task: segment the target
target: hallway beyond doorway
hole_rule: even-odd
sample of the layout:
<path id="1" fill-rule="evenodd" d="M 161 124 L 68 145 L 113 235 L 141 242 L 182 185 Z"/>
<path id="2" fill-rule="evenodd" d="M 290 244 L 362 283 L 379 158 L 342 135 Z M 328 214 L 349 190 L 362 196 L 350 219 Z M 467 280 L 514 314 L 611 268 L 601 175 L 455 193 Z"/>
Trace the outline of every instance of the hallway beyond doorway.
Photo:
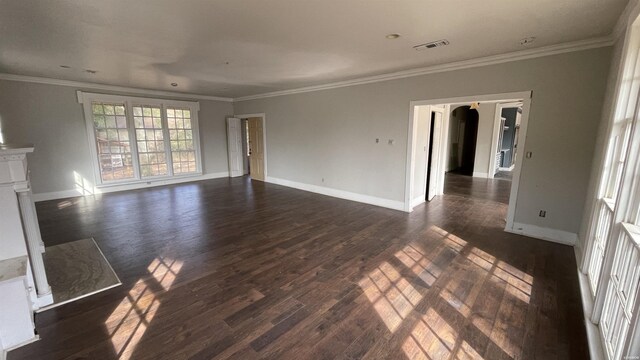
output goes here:
<path id="1" fill-rule="evenodd" d="M 505 179 L 493 179 L 472 177 L 463 175 L 453 172 L 449 172 L 445 174 L 444 193 L 450 195 L 455 195 L 479 199 L 492 201 L 508 205 L 511 186 L 511 181 L 505 181 Z"/>

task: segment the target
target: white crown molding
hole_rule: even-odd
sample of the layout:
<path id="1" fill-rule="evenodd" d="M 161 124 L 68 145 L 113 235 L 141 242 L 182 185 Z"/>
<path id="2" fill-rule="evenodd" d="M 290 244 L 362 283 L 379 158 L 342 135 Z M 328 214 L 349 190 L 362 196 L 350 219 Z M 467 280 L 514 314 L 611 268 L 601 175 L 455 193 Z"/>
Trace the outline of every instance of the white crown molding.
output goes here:
<path id="1" fill-rule="evenodd" d="M 547 56 L 604 47 L 613 45 L 616 39 L 612 36 L 596 38 L 524 50 L 503 54 L 437 65 L 360 78 L 356 79 L 294 89 L 271 92 L 266 93 L 234 98 L 234 102 L 251 100 L 331 89 L 399 79 L 456 70 L 478 67 Z"/>
<path id="2" fill-rule="evenodd" d="M 612 32 L 612 37 L 616 40 L 625 33 L 630 21 L 635 20 L 640 12 L 640 2 L 637 0 L 630 0 L 627 4 L 621 15 L 617 21 Z"/>
<path id="3" fill-rule="evenodd" d="M 374 83 L 443 72 L 491 65 L 535 58 L 602 47 L 611 46 L 623 32 L 631 14 L 637 12 L 637 0 L 632 0 L 627 7 L 620 18 L 612 34 L 608 36 L 554 45 L 479 58 L 419 68 L 325 84 L 259 94 L 233 98 L 155 90 L 65 80 L 0 73 L 0 80 L 6 80 L 76 87 L 127 93 L 160 96 L 167 96 L 175 98 L 209 100 L 231 102 L 237 102 L 309 92 Z"/>
<path id="4" fill-rule="evenodd" d="M 120 86 L 83 82 L 65 80 L 40 77 L 36 77 L 2 73 L 0 73 L 0 80 L 16 81 L 54 85 L 85 88 L 99 90 L 112 91 L 121 93 L 124 92 L 133 94 L 137 94 L 159 96 L 165 96 L 174 98 L 189 99 L 211 100 L 216 101 L 233 102 L 232 98 L 195 94 L 156 90 L 144 89 Z"/>

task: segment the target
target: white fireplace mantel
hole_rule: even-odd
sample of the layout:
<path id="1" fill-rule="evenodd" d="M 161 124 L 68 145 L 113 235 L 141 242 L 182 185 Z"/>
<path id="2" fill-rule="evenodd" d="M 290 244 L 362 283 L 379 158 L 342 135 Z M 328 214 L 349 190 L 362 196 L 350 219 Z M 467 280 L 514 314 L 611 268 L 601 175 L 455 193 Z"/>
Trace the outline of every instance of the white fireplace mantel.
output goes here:
<path id="1" fill-rule="evenodd" d="M 33 320 L 33 310 L 51 304 L 53 299 L 46 275 L 42 253 L 44 249 L 30 187 L 27 154 L 34 152 L 33 145 L 20 145 L 0 144 L 0 291 L 3 295 L 0 299 L 0 352 L 36 339 Z"/>

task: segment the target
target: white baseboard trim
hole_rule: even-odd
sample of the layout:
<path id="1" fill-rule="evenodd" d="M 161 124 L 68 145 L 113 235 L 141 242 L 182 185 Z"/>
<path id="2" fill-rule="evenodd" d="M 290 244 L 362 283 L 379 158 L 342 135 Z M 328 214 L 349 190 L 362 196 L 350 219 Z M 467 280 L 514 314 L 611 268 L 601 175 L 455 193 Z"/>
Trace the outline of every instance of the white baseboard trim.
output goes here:
<path id="1" fill-rule="evenodd" d="M 37 310 L 45 307 L 48 306 L 53 303 L 54 299 L 53 300 L 53 295 L 51 292 L 50 294 L 44 295 L 38 295 L 36 302 L 34 305 L 34 310 L 38 311 Z"/>
<path id="2" fill-rule="evenodd" d="M 32 343 L 40 340 L 40 336 L 35 334 L 34 333 L 34 337 L 18 344 L 14 345 L 2 350 L 2 352 L 0 358 L 2 360 L 6 360 L 7 358 L 8 352 L 21 347 Z"/>
<path id="3" fill-rule="evenodd" d="M 561 230 L 520 223 L 513 223 L 513 229 L 505 228 L 505 231 L 508 232 L 527 236 L 539 239 L 572 246 L 576 244 L 578 238 L 577 234 Z"/>
<path id="4" fill-rule="evenodd" d="M 405 203 L 403 202 L 380 198 L 331 188 L 308 184 L 288 180 L 267 176 L 266 182 L 315 193 L 338 198 L 364 203 L 401 211 L 405 211 Z"/>
<path id="5" fill-rule="evenodd" d="M 489 178 L 489 174 L 488 173 L 480 172 L 476 172 L 474 171 L 472 175 L 472 177 L 485 178 Z"/>
<path id="6" fill-rule="evenodd" d="M 602 341 L 601 338 L 598 327 L 590 319 L 593 307 L 593 300 L 591 294 L 587 276 L 581 272 L 579 268 L 577 270 L 580 287 L 581 298 L 583 307 L 585 324 L 589 349 L 590 357 L 593 360 L 603 360 L 605 359 Z"/>
<path id="7" fill-rule="evenodd" d="M 422 194 L 421 196 L 414 198 L 411 202 L 411 207 L 414 207 L 419 205 L 427 201 L 425 199 L 425 194 Z"/>
<path id="8" fill-rule="evenodd" d="M 170 179 L 156 180 L 132 184 L 115 185 L 106 187 L 94 188 L 94 194 L 108 193 L 122 191 L 153 187 L 167 185 L 198 181 L 220 178 L 229 177 L 229 172 L 219 172 L 196 176 L 184 177 Z M 33 194 L 33 198 L 35 202 L 90 195 L 94 195 L 92 194 L 83 193 L 81 190 L 64 190 L 62 191 L 42 193 Z"/>
<path id="9" fill-rule="evenodd" d="M 61 199 L 73 197 L 82 196 L 82 193 L 77 190 L 64 190 L 62 191 L 51 192 L 43 193 L 35 193 L 32 195 L 34 202 L 37 202 L 57 199 Z"/>

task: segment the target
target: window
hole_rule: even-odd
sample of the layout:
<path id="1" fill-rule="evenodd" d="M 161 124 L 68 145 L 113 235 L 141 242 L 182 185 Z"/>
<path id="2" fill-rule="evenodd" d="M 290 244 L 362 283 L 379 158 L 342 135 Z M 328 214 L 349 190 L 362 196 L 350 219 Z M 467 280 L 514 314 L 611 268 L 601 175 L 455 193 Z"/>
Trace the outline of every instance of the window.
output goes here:
<path id="1" fill-rule="evenodd" d="M 640 28 L 634 28 L 630 38 L 628 51 L 624 56 L 624 66 L 621 75 L 618 79 L 615 108 L 609 121 L 607 153 L 602 162 L 601 175 L 597 193 L 594 196 L 594 206 L 581 270 L 587 275 L 591 289 L 592 311 L 589 317 L 592 322 L 598 326 L 606 358 L 610 360 L 633 357 L 640 353 L 640 337 L 634 335 L 634 329 L 638 328 L 640 305 L 638 301 L 640 290 L 640 188 L 640 146 L 640 92 Z"/>
<path id="2" fill-rule="evenodd" d="M 167 175 L 168 171 L 166 157 L 166 151 L 164 143 L 164 133 L 162 123 L 161 108 L 154 106 L 133 106 L 135 132 L 141 176 L 144 177 Z"/>
<path id="3" fill-rule="evenodd" d="M 92 106 L 92 112 L 100 175 L 103 181 L 107 181 L 127 179 L 134 179 L 134 174 L 130 141 L 124 104 L 94 103 Z"/>
<path id="4" fill-rule="evenodd" d="M 164 100 L 85 93 L 79 93 L 84 105 L 93 157 L 96 162 L 96 176 L 99 184 L 130 183 L 155 178 L 169 178 L 175 176 L 201 175 L 201 166 L 197 116 L 198 104 L 194 102 Z"/>
<path id="5" fill-rule="evenodd" d="M 193 131 L 191 119 L 191 113 L 189 109 L 182 109 L 170 107 L 167 110 L 167 120 L 170 137 L 171 150 L 171 154 L 173 165 L 173 171 L 175 174 L 196 172 L 196 156 L 193 138 Z"/>

